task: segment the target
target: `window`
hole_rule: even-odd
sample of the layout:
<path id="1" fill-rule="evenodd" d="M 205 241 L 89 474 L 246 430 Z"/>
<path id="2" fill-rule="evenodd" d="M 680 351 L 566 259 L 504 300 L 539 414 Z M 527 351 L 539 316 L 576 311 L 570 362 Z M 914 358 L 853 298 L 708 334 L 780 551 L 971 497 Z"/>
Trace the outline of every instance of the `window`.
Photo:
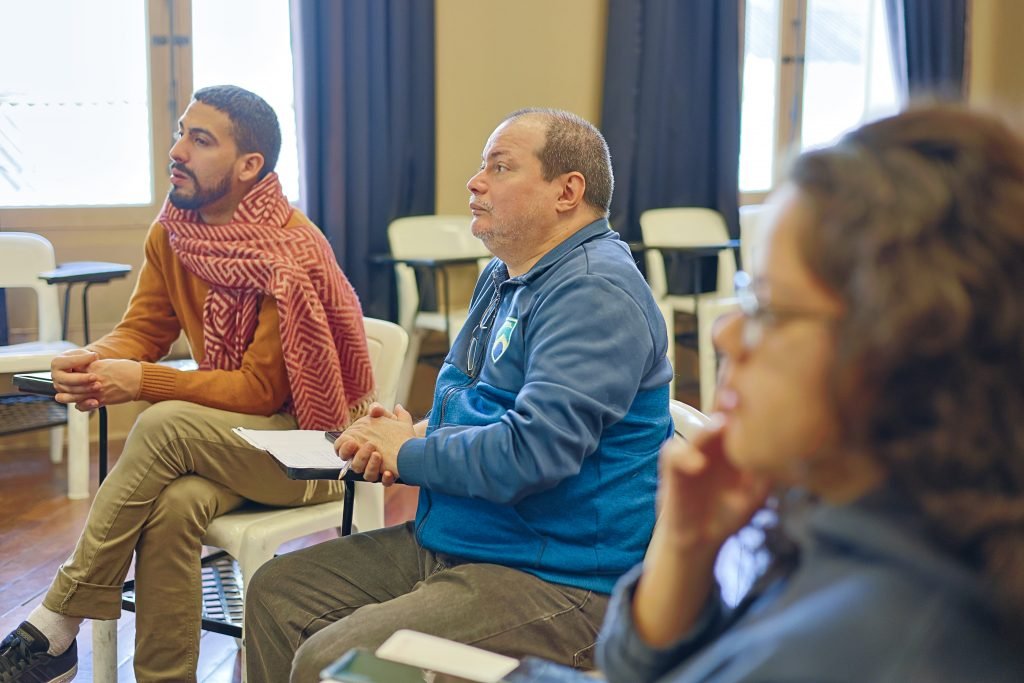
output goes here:
<path id="1" fill-rule="evenodd" d="M 0 64 L 11 65 L 0 82 L 0 213 L 3 227 L 35 229 L 49 225 L 82 225 L 109 222 L 112 211 L 121 211 L 126 224 L 150 221 L 167 193 L 167 154 L 177 122 L 193 89 L 207 85 L 233 82 L 260 94 L 276 109 L 282 127 L 283 147 L 277 169 L 290 201 L 298 199 L 298 176 L 288 0 L 164 0 L 107 0 L 100 4 L 66 0 L 39 2 L 7 2 L 0 4 Z M 95 219 L 79 207 L 110 207 Z"/>
<path id="2" fill-rule="evenodd" d="M 193 72 L 193 91 L 206 86 L 230 83 L 248 89 L 264 98 L 276 111 L 282 131 L 282 151 L 275 169 L 280 177 L 285 194 L 292 203 L 297 202 L 299 194 L 297 143 L 293 80 L 293 66 L 289 28 L 289 0 L 193 0 L 192 16 Z"/>
<path id="3" fill-rule="evenodd" d="M 68 1 L 60 3 L 4 3 L 0 25 L 0 63 L 16 68 L 5 68 L 0 90 L 0 206 L 111 205 L 151 205 L 153 188 L 151 158 L 145 4 L 134 0 L 111 0 L 101 5 Z"/>
<path id="4" fill-rule="evenodd" d="M 772 188 L 789 154 L 832 142 L 846 131 L 862 123 L 897 112 L 899 107 L 883 0 L 746 0 L 740 171 L 740 189 L 746 201 L 757 201 Z"/>

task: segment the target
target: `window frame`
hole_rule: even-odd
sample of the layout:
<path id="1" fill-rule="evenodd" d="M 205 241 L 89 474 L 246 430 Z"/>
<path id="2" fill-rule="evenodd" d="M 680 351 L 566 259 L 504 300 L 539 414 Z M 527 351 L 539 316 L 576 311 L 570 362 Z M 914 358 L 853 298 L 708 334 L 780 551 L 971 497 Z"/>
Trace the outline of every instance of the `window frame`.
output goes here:
<path id="1" fill-rule="evenodd" d="M 804 58 L 806 43 L 806 24 L 807 0 L 779 0 L 778 49 L 776 57 L 776 124 L 774 132 L 773 149 L 772 187 L 766 190 L 744 191 L 738 189 L 739 206 L 762 204 L 774 189 L 783 173 L 794 145 L 801 137 L 803 108 Z M 740 0 L 742 21 L 740 47 L 741 71 L 745 61 L 745 47 L 744 43 L 747 1 Z"/>
<path id="2" fill-rule="evenodd" d="M 191 95 L 192 86 L 191 33 L 191 0 L 146 0 L 146 37 L 149 81 L 148 88 L 150 121 L 151 187 L 151 203 L 136 205 L 110 205 L 23 207 L 0 207 L 0 231 L 76 230 L 84 228 L 135 229 L 152 222 L 163 203 L 168 188 L 167 179 L 168 155 L 180 110 Z"/>
<path id="3" fill-rule="evenodd" d="M 771 176 L 771 189 L 746 192 L 737 187 L 739 206 L 762 204 L 771 192 L 777 187 L 794 155 L 800 152 L 804 123 L 805 57 L 807 48 L 808 0 L 778 0 L 778 50 L 776 56 L 776 109 Z M 742 85 L 746 54 L 744 42 L 747 17 L 748 0 L 739 0 L 741 21 L 740 46 L 740 58 L 741 108 L 743 100 Z"/>

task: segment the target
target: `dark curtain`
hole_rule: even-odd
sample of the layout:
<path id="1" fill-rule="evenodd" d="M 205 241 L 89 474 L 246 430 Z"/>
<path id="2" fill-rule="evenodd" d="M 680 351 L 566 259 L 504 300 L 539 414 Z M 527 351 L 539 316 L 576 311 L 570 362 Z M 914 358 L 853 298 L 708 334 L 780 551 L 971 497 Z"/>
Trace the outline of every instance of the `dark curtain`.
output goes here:
<path id="1" fill-rule="evenodd" d="M 714 208 L 723 214 L 733 237 L 738 237 L 738 168 L 740 123 L 739 36 L 739 3 L 698 0 L 610 0 L 601 127 L 609 144 L 617 183 L 610 213 L 613 226 L 626 240 L 640 240 L 639 215 L 646 209 L 677 206 Z"/>
<path id="2" fill-rule="evenodd" d="M 326 233 L 341 266 L 359 294 L 367 316 L 393 318 L 393 270 L 368 263 L 371 254 L 388 252 L 386 229 L 390 220 L 401 216 L 434 213 L 435 189 L 434 3 L 417 0 L 292 0 L 292 16 L 302 209 Z"/>
<path id="3" fill-rule="evenodd" d="M 904 100 L 923 97 L 957 101 L 963 98 L 967 0 L 885 0 L 886 11 L 898 87 Z"/>

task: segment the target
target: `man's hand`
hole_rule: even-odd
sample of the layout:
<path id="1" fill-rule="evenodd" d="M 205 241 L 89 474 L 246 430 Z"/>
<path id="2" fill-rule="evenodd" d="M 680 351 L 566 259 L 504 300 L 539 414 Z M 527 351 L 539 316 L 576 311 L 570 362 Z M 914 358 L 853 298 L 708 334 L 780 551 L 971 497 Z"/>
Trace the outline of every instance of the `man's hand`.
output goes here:
<path id="1" fill-rule="evenodd" d="M 111 359 L 109 360 L 99 360 L 91 364 L 88 368 L 88 372 L 96 376 L 100 385 L 98 400 L 98 405 L 111 405 L 129 402 L 137 399 L 141 389 L 142 373 L 142 365 L 138 361 L 121 359 Z"/>
<path id="2" fill-rule="evenodd" d="M 84 349 L 73 349 L 60 354 L 51 361 L 51 372 L 54 386 L 57 392 L 55 399 L 59 402 L 67 404 L 74 403 L 79 410 L 88 411 L 98 407 L 98 400 L 101 387 L 98 376 L 88 371 L 89 366 L 98 360 L 98 354 Z"/>
<path id="3" fill-rule="evenodd" d="M 340 458 L 351 462 L 351 470 L 362 474 L 366 481 L 379 481 L 386 486 L 392 485 L 399 476 L 397 465 L 398 452 L 405 442 L 417 436 L 411 415 L 399 404 L 392 413 L 379 404 L 373 404 L 368 414 L 347 428 L 334 444 Z"/>
<path id="4" fill-rule="evenodd" d="M 79 411 L 89 411 L 105 405 L 111 405 L 135 400 L 140 392 L 142 371 L 141 364 L 131 360 L 99 360 L 97 353 L 81 349 L 68 351 L 53 359 L 51 369 L 54 385 L 57 392 L 55 399 L 62 403 L 74 403 Z"/>

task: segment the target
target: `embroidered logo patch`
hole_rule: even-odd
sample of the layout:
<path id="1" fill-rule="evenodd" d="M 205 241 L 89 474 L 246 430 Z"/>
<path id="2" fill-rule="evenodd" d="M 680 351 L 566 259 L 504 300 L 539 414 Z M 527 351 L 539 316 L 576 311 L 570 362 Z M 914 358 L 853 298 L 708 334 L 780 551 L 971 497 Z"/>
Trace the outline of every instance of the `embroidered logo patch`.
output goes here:
<path id="1" fill-rule="evenodd" d="M 498 331 L 494 342 L 491 349 L 491 360 L 496 363 L 502 356 L 508 348 L 512 334 L 518 322 L 517 318 L 507 317 Z"/>

